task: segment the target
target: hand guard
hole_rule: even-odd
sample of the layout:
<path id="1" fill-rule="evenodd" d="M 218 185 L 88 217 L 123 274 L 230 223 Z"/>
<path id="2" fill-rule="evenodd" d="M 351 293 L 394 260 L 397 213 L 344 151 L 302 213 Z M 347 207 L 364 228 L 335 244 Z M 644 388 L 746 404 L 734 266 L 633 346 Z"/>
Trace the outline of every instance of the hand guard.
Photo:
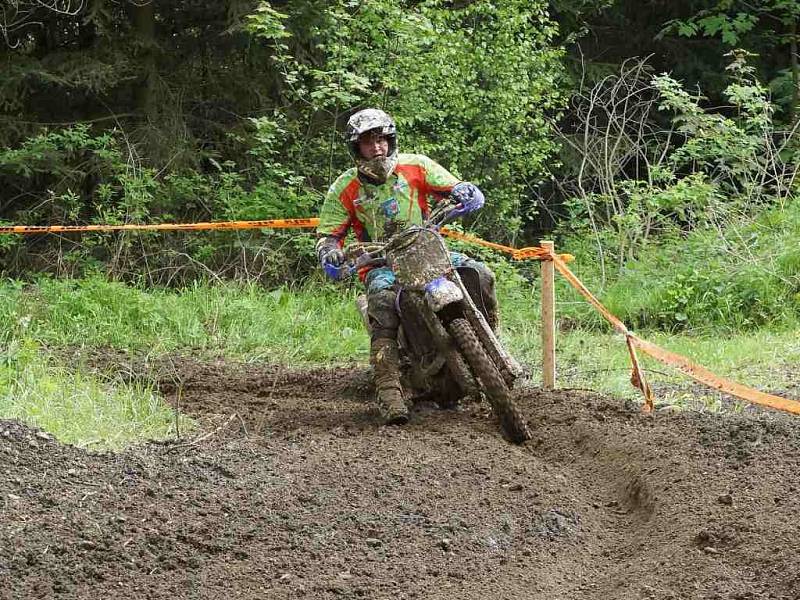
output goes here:
<path id="1" fill-rule="evenodd" d="M 467 182 L 460 182 L 453 187 L 450 196 L 453 201 L 457 203 L 455 208 L 450 214 L 451 218 L 456 217 L 460 217 L 478 210 L 485 204 L 485 198 L 483 194 L 474 184 Z"/>

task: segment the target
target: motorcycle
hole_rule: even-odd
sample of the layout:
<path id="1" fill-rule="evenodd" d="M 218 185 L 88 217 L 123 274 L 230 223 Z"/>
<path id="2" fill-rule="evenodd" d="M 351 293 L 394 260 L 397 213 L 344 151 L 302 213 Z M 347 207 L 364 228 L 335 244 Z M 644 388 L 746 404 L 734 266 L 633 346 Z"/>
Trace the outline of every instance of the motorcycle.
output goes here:
<path id="1" fill-rule="evenodd" d="M 519 444 L 531 438 L 531 432 L 513 396 L 513 385 L 522 373 L 522 368 L 503 347 L 487 320 L 488 315 L 477 272 L 469 267 L 455 268 L 439 230 L 450 218 L 452 206 L 442 205 L 433 211 L 422 226 L 411 226 L 389 235 L 385 243 L 355 243 L 344 248 L 348 271 L 354 273 L 385 265 L 394 271 L 399 289 L 396 304 L 401 324 L 397 336 L 402 358 L 401 370 L 404 389 L 432 396 L 443 407 L 453 408 L 463 399 L 485 397 L 499 421 L 503 432 L 511 442 Z M 369 329 L 366 297 L 362 295 L 358 300 L 359 309 Z"/>

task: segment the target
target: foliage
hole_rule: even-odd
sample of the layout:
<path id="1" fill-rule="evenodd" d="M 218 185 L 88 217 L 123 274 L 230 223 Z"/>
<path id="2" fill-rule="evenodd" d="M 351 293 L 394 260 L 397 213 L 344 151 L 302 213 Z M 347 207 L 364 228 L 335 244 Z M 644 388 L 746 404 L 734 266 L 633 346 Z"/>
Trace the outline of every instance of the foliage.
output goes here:
<path id="1" fill-rule="evenodd" d="M 27 224 L 271 218 L 312 215 L 329 184 L 350 161 L 337 133 L 350 113 L 363 105 L 379 105 L 397 115 L 403 151 L 426 152 L 452 170 L 484 187 L 492 201 L 475 226 L 501 239 L 515 236 L 519 221 L 533 210 L 527 192 L 554 148 L 545 117 L 560 109 L 560 52 L 553 41 L 556 30 L 543 1 L 481 1 L 455 6 L 440 1 L 372 0 L 360 4 L 344 0 L 292 0 L 276 3 L 237 0 L 227 3 L 17 3 L 17 13 L 4 13 L 6 44 L 0 51 L 5 67 L 0 74 L 0 144 L 0 219 Z M 268 233 L 167 238 L 140 235 L 112 236 L 5 245 L 3 267 L 9 272 L 47 268 L 62 274 L 105 268 L 115 274 L 164 283 L 186 281 L 208 271 L 224 277 L 257 277 L 269 284 L 305 274 L 311 265 L 308 239 Z"/>
<path id="2" fill-rule="evenodd" d="M 300 178 L 271 159 L 270 138 L 263 132 L 263 120 L 259 120 L 250 153 L 263 168 L 249 184 L 246 175 L 232 169 L 232 163 L 219 164 L 216 172 L 204 175 L 193 170 L 160 174 L 152 168 L 132 168 L 126 159 L 124 141 L 115 129 L 94 135 L 86 124 L 56 131 L 44 131 L 25 140 L 19 147 L 0 150 L 0 173 L 22 196 L 33 195 L 37 202 L 21 202 L 18 209 L 6 212 L 16 223 L 154 223 L 177 220 L 235 220 L 305 216 L 312 211 L 317 197 L 305 189 Z M 121 234 L 62 240 L 55 249 L 46 248 L 34 256 L 35 243 L 25 244 L 20 237 L 6 236 L 0 248 L 7 265 L 36 263 L 55 266 L 56 273 L 68 276 L 104 267 L 117 276 L 144 277 L 151 283 L 177 283 L 210 273 L 225 277 L 257 279 L 265 283 L 283 282 L 287 267 L 298 273 L 307 272 L 312 263 L 306 256 L 313 243 L 307 236 L 266 231 L 262 233 L 155 236 L 151 234 Z M 33 193 L 37 185 L 41 194 Z"/>
<path id="3" fill-rule="evenodd" d="M 800 205 L 794 200 L 781 207 L 774 207 L 754 217 L 740 216 L 730 219 L 722 230 L 712 225 L 697 228 L 690 232 L 662 239 L 643 248 L 635 260 L 628 260 L 616 277 L 603 288 L 598 265 L 592 261 L 593 250 L 587 239 L 571 238 L 561 245 L 578 256 L 575 267 L 578 274 L 614 313 L 634 328 L 654 328 L 671 331 L 688 330 L 699 333 L 743 331 L 764 328 L 797 327 L 800 308 Z M 580 307 L 569 311 L 569 320 L 585 327 L 604 327 L 604 322 L 591 312 Z M 564 294 L 571 298 L 574 293 L 565 289 Z"/>
<path id="4" fill-rule="evenodd" d="M 547 16 L 544 3 L 507 0 L 498 3 L 474 2 L 457 8 L 436 0 L 412 4 L 399 0 L 355 4 L 343 0 L 329 3 L 310 24 L 305 2 L 290 3 L 284 15 L 265 9 L 253 18 L 250 28 L 258 35 L 266 31 L 286 85 L 284 94 L 295 111 L 299 100 L 329 117 L 333 126 L 357 106 L 382 106 L 398 120 L 402 150 L 429 154 L 460 175 L 483 186 L 492 200 L 480 223 L 483 230 L 505 239 L 532 207 L 525 201 L 528 185 L 537 178 L 553 148 L 544 116 L 553 114 L 560 108 L 558 50 L 550 46 L 556 29 Z M 345 154 L 334 149 L 330 129 L 304 145 L 302 150 L 315 156 L 315 163 L 328 165 L 327 180 L 333 179 L 343 164 L 333 158 Z M 293 46 L 283 38 L 299 39 L 309 26 L 315 36 L 320 68 L 292 60 Z"/>
<path id="5" fill-rule="evenodd" d="M 711 37 L 719 36 L 724 44 L 731 48 L 748 48 L 758 52 L 774 52 L 774 48 L 783 46 L 787 50 L 789 69 L 779 70 L 768 84 L 777 94 L 775 101 L 793 121 L 798 109 L 800 78 L 797 56 L 799 35 L 798 24 L 800 17 L 800 2 L 796 0 L 759 0 L 755 2 L 734 0 L 719 0 L 686 19 L 675 19 L 667 22 L 662 33 L 675 32 L 680 36 L 691 38 L 700 36 Z M 781 78 L 791 77 L 792 84 L 788 89 L 780 84 Z"/>
<path id="6" fill-rule="evenodd" d="M 621 273 L 627 261 L 636 259 L 653 242 L 676 240 L 695 230 L 709 229 L 724 235 L 726 227 L 770 206 L 783 206 L 796 194 L 798 169 L 796 132 L 779 132 L 773 122 L 773 109 L 765 89 L 755 78 L 753 70 L 745 61 L 745 53 L 734 53 L 728 71 L 732 80 L 724 93 L 731 110 L 726 114 L 701 107 L 702 97 L 690 94 L 668 74 L 651 77 L 642 62 L 624 67 L 619 75 L 606 79 L 575 97 L 574 105 L 583 124 L 580 136 L 561 131 L 566 149 L 574 154 L 570 161 L 579 163 L 572 173 L 560 173 L 559 183 L 565 194 L 573 197 L 564 204 L 569 216 L 560 229 L 567 237 L 589 236 L 594 239 L 602 271 L 601 284 L 606 280 L 606 262 L 613 261 Z M 657 111 L 672 114 L 671 127 L 665 128 Z"/>
<path id="7" fill-rule="evenodd" d="M 737 2 L 677 2 L 662 6 L 573 0 L 550 3 L 515 0 L 465 2 L 386 0 L 289 0 L 279 3 L 237 0 L 226 3 L 21 3 L 11 26 L 5 13 L 0 99 L 0 218 L 7 223 L 118 223 L 272 218 L 312 215 L 330 181 L 350 162 L 337 134 L 351 112 L 365 105 L 380 105 L 398 117 L 401 150 L 424 152 L 485 189 L 490 202 L 470 225 L 491 239 L 522 245 L 541 231 L 556 229 L 564 241 L 599 261 L 597 284 L 609 290 L 658 245 L 682 243 L 693 235 L 738 235 L 752 216 L 790 203 L 797 190 L 796 132 L 780 128 L 783 116 L 759 74 L 783 72 L 783 99 L 792 89 L 793 70 L 783 54 L 773 65 L 754 55 L 772 29 L 777 43 L 790 45 L 795 3 L 770 0 L 744 11 Z M 184 286 L 199 278 L 256 281 L 271 287 L 309 277 L 314 267 L 311 235 L 267 231 L 250 233 L 123 234 L 36 239 L 0 238 L 0 260 L 5 273 L 15 275 L 43 271 L 66 275 L 105 273 L 142 284 Z M 710 84 L 705 98 L 674 76 L 656 76 L 648 61 L 620 59 L 572 61 L 575 90 L 566 114 L 562 39 L 575 59 L 580 36 L 598 22 L 611 23 L 621 49 L 664 28 L 659 44 L 671 40 L 678 56 L 688 56 L 671 34 L 711 35 L 691 43 L 692 69 Z M 672 292 L 633 315 L 637 323 L 692 327 L 694 317 L 683 307 L 701 292 L 711 297 L 719 283 L 687 270 L 682 279 L 664 286 Z M 764 322 L 778 309 L 745 318 L 747 295 L 743 287 L 729 304 L 738 316 L 725 324 Z M 750 49 L 731 53 L 728 70 L 714 68 L 722 59 L 720 35 Z M 788 286 L 752 275 L 753 298 L 762 298 L 758 287 Z M 727 239 L 716 245 L 728 252 L 736 243 Z M 597 41 L 609 34 L 596 27 Z M 561 31 L 548 14 L 558 15 Z"/>
<path id="8" fill-rule="evenodd" d="M 800 4 L 795 0 L 678 0 L 642 3 L 631 0 L 617 0 L 611 3 L 592 3 L 579 0 L 558 0 L 551 3 L 554 17 L 559 22 L 562 38 L 567 46 L 567 65 L 574 81 L 573 87 L 591 86 L 617 71 L 626 60 L 646 58 L 655 72 L 668 72 L 690 89 L 701 88 L 713 107 L 722 104 L 722 92 L 727 85 L 724 54 L 735 48 L 742 48 L 756 55 L 751 60 L 761 81 L 768 82 L 776 109 L 777 123 L 792 125 L 796 123 L 800 69 L 797 58 L 797 8 Z"/>
<path id="9" fill-rule="evenodd" d="M 790 42 L 794 34 L 774 28 L 778 24 L 789 30 L 800 17 L 800 3 L 795 0 L 758 0 L 754 2 L 744 2 L 736 0 L 718 0 L 687 19 L 675 19 L 666 23 L 665 31 L 674 30 L 683 37 L 693 37 L 699 35 L 710 37 L 719 35 L 725 44 L 731 47 L 741 46 L 746 36 L 755 30 L 760 21 L 766 21 L 766 29 L 758 33 L 769 38 L 769 42 L 783 44 Z"/>
<path id="10" fill-rule="evenodd" d="M 659 109 L 670 111 L 676 115 L 673 120 L 685 142 L 669 156 L 674 170 L 689 170 L 708 174 L 727 195 L 740 198 L 747 204 L 765 201 L 768 197 L 778 201 L 786 199 L 795 189 L 797 172 L 796 153 L 797 142 L 795 132 L 789 132 L 782 140 L 773 123 L 774 110 L 765 87 L 755 79 L 753 69 L 746 62 L 746 53 L 739 52 L 734 54 L 728 70 L 733 80 L 724 91 L 725 98 L 735 110 L 735 115 L 729 116 L 704 110 L 699 105 L 699 98 L 692 97 L 668 76 L 657 76 L 652 82 L 663 98 Z"/>

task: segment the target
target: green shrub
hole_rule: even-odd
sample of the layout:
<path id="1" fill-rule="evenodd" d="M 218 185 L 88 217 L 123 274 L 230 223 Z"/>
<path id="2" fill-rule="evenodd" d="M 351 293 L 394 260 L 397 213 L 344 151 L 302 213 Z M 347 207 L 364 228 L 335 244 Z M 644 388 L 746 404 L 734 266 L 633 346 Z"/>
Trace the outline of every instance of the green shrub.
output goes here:
<path id="1" fill-rule="evenodd" d="M 579 255 L 574 268 L 578 274 L 612 311 L 632 326 L 670 330 L 689 329 L 695 330 L 750 329 L 763 326 L 782 327 L 796 324 L 800 308 L 800 202 L 795 200 L 782 207 L 774 207 L 751 219 L 731 222 L 722 230 L 709 226 L 682 236 L 665 237 L 645 247 L 636 259 L 628 260 L 620 272 L 604 283 L 589 238 L 568 238 L 563 246 Z M 603 322 L 581 310 L 569 317 L 588 326 L 596 326 Z M 573 293 L 566 291 L 566 297 L 573 297 Z"/>

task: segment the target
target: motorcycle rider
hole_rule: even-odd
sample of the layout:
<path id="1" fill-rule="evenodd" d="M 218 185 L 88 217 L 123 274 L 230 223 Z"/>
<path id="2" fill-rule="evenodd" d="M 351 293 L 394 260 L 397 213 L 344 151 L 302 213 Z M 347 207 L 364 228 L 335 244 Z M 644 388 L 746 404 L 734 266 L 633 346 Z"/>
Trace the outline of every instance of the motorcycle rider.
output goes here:
<path id="1" fill-rule="evenodd" d="M 346 237 L 351 230 L 360 242 L 382 240 L 396 230 L 412 224 L 420 225 L 429 214 L 431 205 L 450 197 L 456 203 L 455 216 L 463 216 L 481 208 L 484 203 L 484 195 L 474 184 L 459 180 L 436 162 L 424 155 L 398 153 L 396 124 L 386 112 L 375 108 L 368 108 L 352 114 L 346 126 L 345 139 L 355 166 L 342 173 L 329 188 L 321 209 L 316 250 L 321 266 L 329 276 L 337 280 L 345 258 L 342 248 Z M 379 267 L 360 274 L 366 286 L 368 306 L 367 310 L 371 333 L 370 362 L 373 368 L 378 404 L 385 424 L 405 424 L 410 417 L 400 382 L 400 358 L 397 337 L 400 322 L 396 307 L 397 288 L 394 274 L 389 267 Z M 494 275 L 484 264 L 457 253 L 450 253 L 455 267 L 472 267 L 477 271 L 490 325 L 494 327 L 497 322 L 497 304 L 494 292 Z"/>

